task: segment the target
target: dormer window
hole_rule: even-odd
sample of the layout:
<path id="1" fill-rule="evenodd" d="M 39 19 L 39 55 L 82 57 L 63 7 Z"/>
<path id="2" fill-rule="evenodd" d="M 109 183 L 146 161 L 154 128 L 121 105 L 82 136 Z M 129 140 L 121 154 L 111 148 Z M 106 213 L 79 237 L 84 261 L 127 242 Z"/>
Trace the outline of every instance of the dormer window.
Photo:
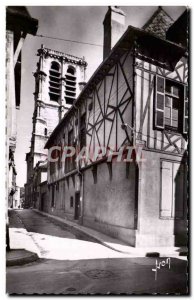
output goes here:
<path id="1" fill-rule="evenodd" d="M 65 88 L 66 86 L 65 95 L 65 99 L 67 104 L 73 104 L 73 102 L 76 98 L 76 72 L 74 68 L 75 67 L 69 66 L 67 70 L 66 77 L 66 83 Z"/>
<path id="2" fill-rule="evenodd" d="M 50 100 L 58 102 L 60 97 L 60 78 L 61 74 L 60 67 L 59 63 L 58 63 L 54 61 L 51 63 L 51 67 L 49 73 L 49 90 Z"/>

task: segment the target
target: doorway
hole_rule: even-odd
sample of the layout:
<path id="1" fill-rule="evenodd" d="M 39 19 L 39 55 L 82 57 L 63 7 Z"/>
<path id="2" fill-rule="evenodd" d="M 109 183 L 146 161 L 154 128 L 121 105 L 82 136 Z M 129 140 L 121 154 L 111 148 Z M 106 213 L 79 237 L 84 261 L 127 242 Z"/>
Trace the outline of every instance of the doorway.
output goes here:
<path id="1" fill-rule="evenodd" d="M 45 197 L 46 193 L 45 192 L 41 194 L 41 196 L 40 209 L 41 211 L 45 211 Z"/>
<path id="2" fill-rule="evenodd" d="M 80 192 L 79 191 L 75 193 L 75 210 L 74 219 L 77 220 L 79 219 L 80 211 Z"/>

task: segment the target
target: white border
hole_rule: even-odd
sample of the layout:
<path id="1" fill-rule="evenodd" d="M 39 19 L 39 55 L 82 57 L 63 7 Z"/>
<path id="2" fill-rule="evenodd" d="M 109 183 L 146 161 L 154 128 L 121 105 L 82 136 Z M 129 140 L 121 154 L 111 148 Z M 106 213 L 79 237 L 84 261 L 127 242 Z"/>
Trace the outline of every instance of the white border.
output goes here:
<path id="1" fill-rule="evenodd" d="M 18 1 L 17 2 L 13 0 L 7 1 L 2 0 L 0 4 L 0 36 L 1 40 L 0 47 L 0 56 L 1 62 L 0 83 L 1 98 L 0 117 L 0 170 L 1 174 L 0 187 L 0 226 L 0 236 L 1 240 L 0 247 L 0 266 L 1 274 L 0 287 L 0 291 L 1 299 L 7 299 L 8 296 L 5 293 L 5 276 L 1 276 L 5 273 L 5 245 L 4 241 L 5 235 L 5 158 L 5 104 L 4 106 L 5 100 L 5 48 L 5 28 L 5 6 L 11 5 L 40 6 L 64 6 L 64 2 L 66 6 L 106 6 L 110 5 L 129 6 L 159 6 L 157 5 L 166 6 L 187 6 L 192 9 L 194 2 L 190 0 L 188 1 L 175 0 L 169 2 L 169 0 L 155 1 L 126 0 L 112 1 L 96 0 L 92 1 L 71 0 L 40 0 L 34 0 L 32 3 L 32 0 Z M 192 76 L 194 71 L 192 70 L 190 75 L 192 79 L 194 76 Z M 191 47 L 193 50 L 193 39 L 191 42 Z M 194 115 L 193 108 L 192 104 L 192 110 L 191 115 Z M 27 299 L 27 296 L 22 296 L 22 299 Z M 191 33 L 193 28 L 192 23 L 191 24 Z M 193 286 L 193 276 L 192 281 L 190 285 Z M 191 92 L 192 92 L 191 96 L 193 96 L 193 88 Z M 192 133 L 193 131 L 193 121 L 192 123 Z M 191 141 L 191 151 L 193 145 Z M 36 296 L 36 297 L 41 299 L 41 296 Z M 55 297 L 55 296 L 48 298 L 51 299 Z M 190 204 L 192 201 L 190 198 Z M 20 299 L 20 296 L 16 297 Z M 192 63 L 192 56 L 191 61 Z M 190 206 L 191 209 L 191 203 Z"/>

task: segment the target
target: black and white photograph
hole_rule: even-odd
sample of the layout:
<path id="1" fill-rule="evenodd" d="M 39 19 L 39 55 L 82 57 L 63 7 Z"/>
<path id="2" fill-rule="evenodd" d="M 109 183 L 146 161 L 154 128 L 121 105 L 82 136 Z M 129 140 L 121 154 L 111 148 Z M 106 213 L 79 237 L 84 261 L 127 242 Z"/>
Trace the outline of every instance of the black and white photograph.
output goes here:
<path id="1" fill-rule="evenodd" d="M 5 294 L 10 295 L 103 295 L 189 295 L 189 255 L 190 201 L 189 197 L 190 155 L 190 7 L 170 5 L 140 6 L 123 6 L 119 5 L 89 6 L 53 6 L 37 4 L 33 6 L 5 5 L 5 12 L 5 105 L 6 123 L 5 146 L 5 198 L 4 239 L 6 266 Z"/>

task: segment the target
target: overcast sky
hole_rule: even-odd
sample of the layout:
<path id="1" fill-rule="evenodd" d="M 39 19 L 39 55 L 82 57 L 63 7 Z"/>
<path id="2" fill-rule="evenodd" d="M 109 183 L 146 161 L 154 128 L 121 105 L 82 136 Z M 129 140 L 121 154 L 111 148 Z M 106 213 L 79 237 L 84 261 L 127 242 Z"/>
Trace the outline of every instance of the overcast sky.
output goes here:
<path id="1" fill-rule="evenodd" d="M 25 155 L 30 149 L 30 142 L 32 130 L 32 118 L 34 106 L 34 81 L 33 72 L 35 71 L 38 58 L 36 55 L 38 49 L 43 43 L 46 47 L 57 50 L 80 57 L 84 56 L 88 64 L 87 73 L 87 81 L 102 61 L 102 56 L 103 52 L 102 47 L 91 46 L 37 37 L 28 35 L 25 41 L 22 52 L 22 76 L 21 99 L 21 106 L 19 111 L 17 111 L 17 132 L 18 130 L 16 153 L 16 166 L 18 175 L 17 178 L 17 185 L 23 186 L 26 181 L 26 168 Z M 98 44 L 102 45 L 103 39 L 103 27 L 102 23 L 108 6 L 89 7 L 89 6 L 76 7 L 64 6 L 63 7 L 43 6 L 27 7 L 32 17 L 37 18 L 39 22 L 38 34 L 86 42 Z M 148 6 L 144 7 L 140 6 L 136 7 L 132 6 L 121 7 L 126 14 L 126 27 L 130 25 L 138 27 L 142 27 L 144 24 L 157 8 L 153 6 Z M 175 20 L 178 18 L 185 9 L 184 7 L 171 7 L 163 7 L 170 16 Z"/>

